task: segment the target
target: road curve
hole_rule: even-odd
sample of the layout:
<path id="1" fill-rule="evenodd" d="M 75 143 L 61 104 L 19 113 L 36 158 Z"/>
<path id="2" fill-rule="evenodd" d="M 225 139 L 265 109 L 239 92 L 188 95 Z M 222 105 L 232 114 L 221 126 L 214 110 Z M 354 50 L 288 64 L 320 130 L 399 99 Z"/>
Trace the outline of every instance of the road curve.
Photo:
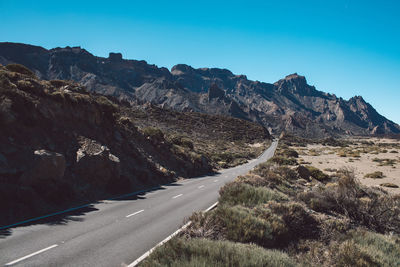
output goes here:
<path id="1" fill-rule="evenodd" d="M 162 240 L 178 229 L 182 224 L 184 219 L 191 215 L 194 211 L 204 210 L 217 201 L 220 187 L 239 176 L 246 173 L 257 165 L 272 157 L 278 142 L 274 142 L 260 157 L 242 165 L 230 169 L 226 169 L 215 175 L 184 180 L 141 195 L 134 199 L 107 200 L 100 202 L 73 214 L 64 217 L 62 221 L 32 224 L 28 226 L 21 226 L 9 229 L 11 234 L 0 234 L 0 266 L 125 266 L 135 260 Z"/>

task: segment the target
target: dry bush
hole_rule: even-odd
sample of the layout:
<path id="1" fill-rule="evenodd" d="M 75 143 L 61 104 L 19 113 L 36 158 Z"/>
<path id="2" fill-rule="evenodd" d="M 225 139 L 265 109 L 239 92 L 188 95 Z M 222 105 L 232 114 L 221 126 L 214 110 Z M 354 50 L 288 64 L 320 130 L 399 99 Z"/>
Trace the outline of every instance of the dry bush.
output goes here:
<path id="1" fill-rule="evenodd" d="M 313 209 L 317 211 L 335 214 L 338 213 L 347 217 L 356 224 L 363 225 L 375 231 L 383 233 L 394 232 L 400 233 L 400 200 L 397 198 L 388 194 L 384 191 L 372 188 L 363 187 L 356 179 L 352 171 L 345 169 L 341 170 L 340 177 L 336 184 L 329 184 L 329 186 L 320 186 L 308 192 L 301 193 L 297 196 Z"/>
<path id="2" fill-rule="evenodd" d="M 5 68 L 10 71 L 19 73 L 20 74 L 26 75 L 28 76 L 35 77 L 34 73 L 30 70 L 24 66 L 19 64 L 8 64 Z"/>
<path id="3" fill-rule="evenodd" d="M 399 186 L 393 183 L 381 183 L 380 186 L 392 188 L 399 188 Z"/>
<path id="4" fill-rule="evenodd" d="M 274 156 L 267 161 L 274 163 L 275 163 L 279 165 L 298 165 L 298 163 L 296 159 L 294 158 L 290 158 L 282 156 Z"/>
<path id="5" fill-rule="evenodd" d="M 374 171 L 376 172 L 366 174 L 364 177 L 367 178 L 383 178 L 384 176 L 383 172 L 379 171 Z"/>

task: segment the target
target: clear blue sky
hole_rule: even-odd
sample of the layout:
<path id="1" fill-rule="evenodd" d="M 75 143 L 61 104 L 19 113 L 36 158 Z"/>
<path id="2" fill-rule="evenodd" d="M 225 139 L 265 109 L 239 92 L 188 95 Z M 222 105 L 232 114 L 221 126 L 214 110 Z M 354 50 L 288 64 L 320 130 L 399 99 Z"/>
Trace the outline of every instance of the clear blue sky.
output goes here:
<path id="1" fill-rule="evenodd" d="M 208 1 L 156 1 L 82 1 L 26 1 L 0 0 L 0 41 L 20 42 L 38 45 L 48 48 L 68 46 L 81 46 L 97 56 L 107 56 L 110 51 L 123 53 L 124 58 L 145 60 L 153 64 L 170 68 L 177 63 L 184 63 L 197 67 L 216 67 L 227 68 L 237 74 L 246 74 L 250 79 L 268 82 L 273 82 L 293 72 L 305 75 L 309 83 L 321 90 L 333 93 L 346 99 L 354 95 L 361 95 L 381 113 L 393 121 L 400 123 L 400 1 L 358 1 L 352 0 L 316 1 L 251 1 Z"/>

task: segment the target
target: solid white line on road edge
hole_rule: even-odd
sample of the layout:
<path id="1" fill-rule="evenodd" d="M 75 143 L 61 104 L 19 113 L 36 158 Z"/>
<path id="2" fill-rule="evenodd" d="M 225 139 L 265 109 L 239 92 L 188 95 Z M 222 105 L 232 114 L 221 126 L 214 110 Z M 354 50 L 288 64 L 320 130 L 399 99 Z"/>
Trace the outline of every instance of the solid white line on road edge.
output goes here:
<path id="1" fill-rule="evenodd" d="M 218 205 L 218 201 L 216 202 L 208 208 L 205 210 L 203 211 L 206 212 L 207 212 L 211 210 L 217 206 Z"/>
<path id="2" fill-rule="evenodd" d="M 177 196 L 171 197 L 174 199 L 179 197 L 183 195 L 184 194 L 178 194 L 180 195 L 175 195 Z"/>
<path id="3" fill-rule="evenodd" d="M 200 189 L 204 187 L 204 185 L 202 185 L 198 187 Z"/>
<path id="4" fill-rule="evenodd" d="M 187 223 L 172 234 L 159 243 L 155 246 L 146 252 L 132 263 L 126 266 L 127 267 L 133 267 L 137 265 L 147 257 L 157 248 L 167 242 L 171 239 L 189 226 L 192 222 L 190 221 Z M 203 211 L 206 212 L 207 212 L 214 208 L 216 205 L 217 207 L 218 202 L 215 203 L 210 206 L 210 207 Z"/>
<path id="5" fill-rule="evenodd" d="M 167 237 L 151 249 L 149 250 L 133 262 L 130 264 L 126 266 L 128 267 L 133 267 L 135 266 L 147 257 L 157 248 L 167 242 L 186 228 L 191 224 L 191 221 L 190 221 L 187 223 L 172 234 Z"/>
<path id="6" fill-rule="evenodd" d="M 135 215 L 140 213 L 144 211 L 143 209 L 141 210 L 131 214 L 127 215 L 126 218 L 128 218 Z"/>
<path id="7" fill-rule="evenodd" d="M 5 265 L 5 266 L 9 266 L 24 260 L 28 258 L 32 257 L 39 254 L 56 247 L 59 245 L 55 244 L 53 245 L 38 251 L 30 254 L 28 255 L 13 261 L 6 264 Z"/>

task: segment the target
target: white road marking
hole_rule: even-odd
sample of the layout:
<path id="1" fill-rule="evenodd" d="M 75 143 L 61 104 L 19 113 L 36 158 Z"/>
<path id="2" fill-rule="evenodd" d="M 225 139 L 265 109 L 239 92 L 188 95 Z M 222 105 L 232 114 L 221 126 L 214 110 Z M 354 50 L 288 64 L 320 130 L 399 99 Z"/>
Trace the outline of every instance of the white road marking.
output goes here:
<path id="1" fill-rule="evenodd" d="M 218 201 L 216 202 L 208 208 L 205 210 L 203 211 L 206 212 L 207 212 L 214 208 L 218 205 Z"/>
<path id="2" fill-rule="evenodd" d="M 141 210 L 140 210 L 134 213 L 127 215 L 126 218 L 128 218 L 135 215 L 140 213 L 144 211 L 143 209 Z"/>
<path id="3" fill-rule="evenodd" d="M 183 195 L 184 194 L 179 194 L 179 195 L 172 197 L 174 199 L 179 197 Z"/>
<path id="4" fill-rule="evenodd" d="M 172 234 L 167 237 L 151 249 L 145 253 L 133 262 L 125 267 L 134 267 L 144 259 L 150 255 L 156 248 L 162 245 L 167 242 L 172 238 L 178 234 L 183 230 L 188 227 L 191 223 L 191 220 Z"/>
<path id="5" fill-rule="evenodd" d="M 204 185 L 202 185 L 198 187 L 200 189 L 204 187 Z"/>
<path id="6" fill-rule="evenodd" d="M 13 261 L 6 264 L 4 265 L 9 266 L 24 260 L 28 258 L 32 257 L 39 254 L 56 247 L 59 245 L 55 244 L 53 245 L 38 251 L 30 254 L 28 255 Z"/>
<path id="7" fill-rule="evenodd" d="M 217 179 L 215 180 L 213 181 L 216 182 L 219 180 Z"/>
<path id="8" fill-rule="evenodd" d="M 178 234 L 183 230 L 187 228 L 192 222 L 190 221 L 187 223 L 172 234 L 170 235 L 162 241 L 152 248 L 146 252 L 132 263 L 126 266 L 127 267 L 132 267 L 136 266 L 147 257 L 158 247 L 164 244 L 170 240 L 172 238 Z M 210 206 L 210 207 L 203 211 L 206 212 L 207 212 L 214 208 L 216 205 L 217 207 L 218 202 L 215 203 Z"/>

